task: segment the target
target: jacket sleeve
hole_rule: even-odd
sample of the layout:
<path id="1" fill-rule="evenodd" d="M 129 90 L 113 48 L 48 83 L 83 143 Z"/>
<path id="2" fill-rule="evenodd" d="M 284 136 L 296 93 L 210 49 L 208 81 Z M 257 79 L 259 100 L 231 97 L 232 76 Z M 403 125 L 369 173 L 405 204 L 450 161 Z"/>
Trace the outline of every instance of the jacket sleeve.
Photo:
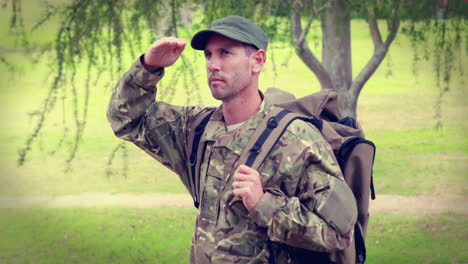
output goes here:
<path id="1" fill-rule="evenodd" d="M 185 147 L 188 128 L 195 114 L 200 111 L 200 107 L 185 107 L 175 106 L 162 102 L 155 101 L 156 91 L 156 83 L 162 78 L 164 70 L 154 73 L 148 71 L 143 67 L 140 57 L 122 77 L 114 90 L 108 107 L 107 116 L 111 126 L 116 136 L 135 144 L 170 169 L 179 174 L 183 181 L 186 176 L 186 158 Z"/>
<path id="2" fill-rule="evenodd" d="M 356 202 L 352 192 L 345 182 L 343 178 L 330 146 L 316 130 L 316 135 L 308 139 L 302 138 L 288 144 L 288 148 L 299 148 L 304 150 L 295 155 L 287 157 L 287 161 L 281 162 L 280 167 L 290 166 L 283 164 L 294 163 L 289 168 L 280 173 L 294 177 L 294 172 L 300 175 L 294 195 L 287 195 L 279 188 L 267 188 L 263 197 L 249 215 L 258 225 L 266 227 L 270 240 L 292 246 L 315 251 L 330 252 L 346 248 L 352 240 L 357 214 Z"/>

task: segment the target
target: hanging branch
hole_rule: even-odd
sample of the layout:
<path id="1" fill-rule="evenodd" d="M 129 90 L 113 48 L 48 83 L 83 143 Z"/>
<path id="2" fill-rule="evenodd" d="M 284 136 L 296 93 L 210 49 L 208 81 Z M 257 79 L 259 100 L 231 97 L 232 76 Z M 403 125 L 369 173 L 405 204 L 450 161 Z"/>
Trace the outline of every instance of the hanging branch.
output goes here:
<path id="1" fill-rule="evenodd" d="M 112 167 L 113 162 L 117 153 L 122 150 L 122 156 L 123 164 L 122 172 L 121 172 L 123 177 L 126 178 L 128 177 L 128 150 L 126 146 L 126 142 L 122 141 L 114 147 L 109 156 L 105 172 L 107 177 L 111 177 L 114 173 Z"/>
<path id="2" fill-rule="evenodd" d="M 11 3 L 12 11 L 12 15 L 10 21 L 10 33 L 16 36 L 15 40 L 19 40 L 19 46 L 20 46 L 24 47 L 27 52 L 30 48 L 30 44 L 26 35 L 26 32 L 24 24 L 24 19 L 22 13 L 22 1 L 20 0 L 12 0 Z"/>
<path id="3" fill-rule="evenodd" d="M 432 61 L 435 74 L 436 87 L 438 87 L 438 92 L 434 107 L 435 130 L 440 130 L 443 126 L 443 101 L 446 94 L 450 91 L 454 72 L 453 69 L 458 60 L 455 56 L 455 51 L 462 53 L 463 42 L 468 46 L 468 38 L 462 39 L 461 35 L 468 30 L 466 19 L 468 8 L 468 4 L 458 1 L 451 1 L 445 0 L 435 4 L 432 2 L 421 2 L 418 7 L 414 12 L 420 14 L 404 27 L 402 32 L 409 37 L 414 53 L 414 61 L 413 70 L 416 74 L 416 63 L 420 60 Z M 419 17 L 425 12 L 432 12 L 432 16 Z M 421 46 L 426 47 L 424 51 L 424 56 L 419 56 Z M 427 43 L 431 40 L 434 40 L 434 45 L 428 47 Z M 460 66 L 459 71 L 463 72 L 463 66 Z"/>
<path id="4" fill-rule="evenodd" d="M 18 165 L 23 165 L 26 161 L 30 152 L 46 124 L 50 113 L 56 110 L 62 111 L 62 117 L 63 135 L 50 153 L 54 154 L 63 146 L 66 141 L 70 141 L 71 147 L 65 160 L 67 170 L 71 169 L 71 165 L 77 154 L 82 141 L 87 122 L 91 85 L 97 83 L 103 73 L 109 73 L 113 80 L 123 72 L 123 53 L 134 52 L 133 43 L 142 46 L 142 41 L 147 40 L 148 32 L 155 33 L 145 25 L 157 25 L 162 3 L 149 0 L 136 0 L 132 1 L 118 0 L 113 1 L 103 0 L 74 0 L 69 4 L 62 5 L 46 3 L 44 15 L 32 28 L 37 29 L 58 16 L 62 18 L 54 43 L 55 48 L 52 69 L 54 76 L 44 100 L 38 110 L 34 111 L 35 127 L 26 140 L 23 147 L 19 150 Z M 21 0 L 11 0 L 12 6 L 12 17 L 10 27 L 26 36 L 24 25 L 21 15 Z M 184 76 L 185 84 L 196 76 L 190 61 L 183 59 L 183 65 L 189 70 L 179 69 L 178 76 Z M 180 1 L 172 0 L 170 15 L 173 27 L 177 36 L 178 9 Z M 74 126 L 73 130 L 73 136 L 69 138 L 68 115 L 65 111 L 70 111 Z M 85 76 L 84 89 L 79 88 L 78 75 Z M 55 110 L 56 102 L 60 94 L 62 107 Z M 78 71 L 83 63 L 87 64 L 87 69 L 84 73 Z M 197 94 L 199 87 L 196 86 L 187 91 Z M 128 151 L 124 148 L 120 147 L 115 151 Z M 65 107 L 66 102 L 71 102 L 70 107 Z M 0 62 L 7 63 L 1 57 Z"/>

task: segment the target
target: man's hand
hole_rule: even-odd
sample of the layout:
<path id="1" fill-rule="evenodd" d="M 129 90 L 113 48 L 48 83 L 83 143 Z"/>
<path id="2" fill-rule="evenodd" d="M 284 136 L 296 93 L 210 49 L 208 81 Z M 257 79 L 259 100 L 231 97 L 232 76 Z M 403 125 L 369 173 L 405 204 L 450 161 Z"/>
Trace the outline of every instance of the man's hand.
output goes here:
<path id="1" fill-rule="evenodd" d="M 253 210 L 264 194 L 259 172 L 245 165 L 241 165 L 234 174 L 233 188 L 233 192 L 236 198 L 241 199 L 249 212 Z"/>
<path id="2" fill-rule="evenodd" d="M 144 67 L 149 68 L 155 69 L 161 67 L 167 67 L 173 64 L 179 57 L 184 49 L 187 42 L 183 39 L 172 37 L 163 37 L 152 44 L 147 51 L 144 56 Z"/>

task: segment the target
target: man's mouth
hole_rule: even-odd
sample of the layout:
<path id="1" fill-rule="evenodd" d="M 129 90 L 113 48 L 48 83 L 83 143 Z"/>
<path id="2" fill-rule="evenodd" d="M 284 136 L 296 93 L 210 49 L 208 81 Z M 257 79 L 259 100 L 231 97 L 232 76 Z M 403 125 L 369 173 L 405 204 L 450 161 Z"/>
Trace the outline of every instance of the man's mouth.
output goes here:
<path id="1" fill-rule="evenodd" d="M 223 82 L 225 81 L 221 78 L 217 77 L 209 77 L 209 83 L 214 84 L 218 84 Z"/>

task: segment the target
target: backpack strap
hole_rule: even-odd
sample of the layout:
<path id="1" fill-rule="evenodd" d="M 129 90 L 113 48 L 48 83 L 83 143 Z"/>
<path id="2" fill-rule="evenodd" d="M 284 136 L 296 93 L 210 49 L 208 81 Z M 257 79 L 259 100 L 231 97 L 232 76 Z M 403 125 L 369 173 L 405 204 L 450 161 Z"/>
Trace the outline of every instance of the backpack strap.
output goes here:
<path id="1" fill-rule="evenodd" d="M 262 121 L 249 140 L 240 156 L 238 164 L 244 164 L 256 170 L 259 168 L 274 146 L 291 122 L 298 119 L 306 121 L 313 124 L 315 126 L 321 131 L 322 127 L 322 121 L 318 119 L 307 117 L 297 113 L 292 112 L 286 109 L 274 107 Z"/>
<path id="2" fill-rule="evenodd" d="M 303 115 L 289 111 L 280 107 L 274 107 L 261 122 L 250 138 L 240 156 L 238 164 L 244 164 L 258 171 L 258 169 L 269 154 L 286 129 L 293 121 L 298 119 L 306 121 L 312 124 L 321 131 L 323 124 L 321 120 L 307 117 Z M 269 260 L 269 264 L 277 264 L 276 257 L 273 248 L 274 243 L 269 238 L 266 244 L 270 253 Z M 323 260 L 327 259 L 325 255 L 315 252 L 316 256 L 314 256 L 315 261 L 320 256 Z M 287 247 L 297 253 L 299 253 L 293 250 L 301 250 L 290 247 Z M 332 263 L 328 261 L 326 262 L 318 262 L 321 263 Z M 306 254 L 298 254 L 302 256 Z"/>
<path id="3" fill-rule="evenodd" d="M 189 182 L 191 190 L 191 194 L 194 201 L 194 205 L 197 209 L 199 206 L 199 189 L 200 167 L 205 147 L 206 146 L 199 146 L 202 135 L 208 122 L 216 109 L 214 108 L 209 108 L 208 110 L 203 112 L 198 115 L 193 123 L 191 128 L 189 132 L 188 141 L 187 151 L 190 155 L 188 157 L 188 161 L 190 168 L 188 172 L 189 174 Z"/>

